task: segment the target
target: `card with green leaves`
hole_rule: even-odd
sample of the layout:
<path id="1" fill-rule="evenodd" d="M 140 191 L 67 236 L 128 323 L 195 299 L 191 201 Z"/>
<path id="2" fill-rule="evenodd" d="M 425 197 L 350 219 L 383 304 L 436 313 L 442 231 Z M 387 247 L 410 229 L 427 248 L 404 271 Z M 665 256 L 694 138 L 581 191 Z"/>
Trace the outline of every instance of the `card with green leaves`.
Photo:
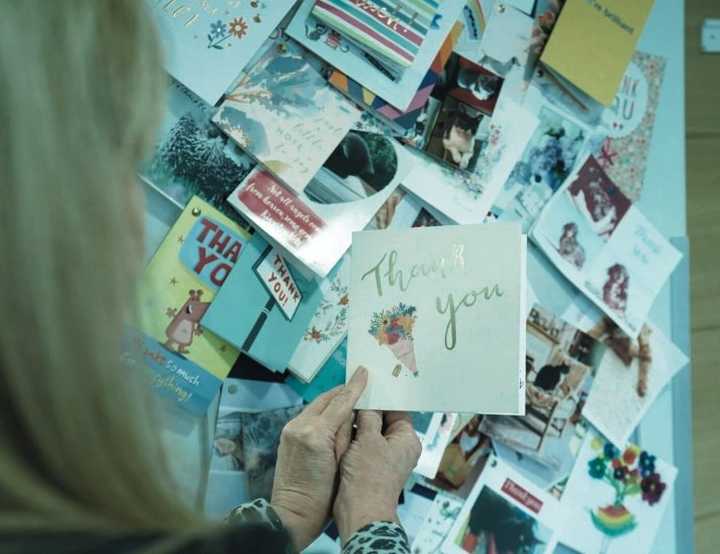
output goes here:
<path id="1" fill-rule="evenodd" d="M 369 384 L 357 407 L 363 409 L 516 414 L 524 413 L 525 303 L 525 239 L 516 223 L 494 223 L 485 225 L 444 226 L 400 230 L 366 231 L 353 234 L 348 341 L 348 379 L 360 364 L 370 371 Z"/>

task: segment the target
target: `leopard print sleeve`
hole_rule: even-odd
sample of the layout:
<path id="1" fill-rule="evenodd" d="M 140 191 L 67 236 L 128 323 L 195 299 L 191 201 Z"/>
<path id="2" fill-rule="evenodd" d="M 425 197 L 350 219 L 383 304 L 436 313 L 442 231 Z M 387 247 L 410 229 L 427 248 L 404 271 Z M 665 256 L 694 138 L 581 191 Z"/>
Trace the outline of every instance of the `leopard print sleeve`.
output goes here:
<path id="1" fill-rule="evenodd" d="M 231 510 L 225 520 L 229 523 L 261 523 L 266 524 L 279 531 L 284 529 L 282 522 L 277 514 L 269 503 L 264 499 L 260 498 L 253 501 L 241 505 Z"/>
<path id="2" fill-rule="evenodd" d="M 399 524 L 387 521 L 378 521 L 367 525 L 354 533 L 350 538 L 342 550 L 342 554 L 410 554 L 410 549 L 408 539 L 406 533 Z"/>

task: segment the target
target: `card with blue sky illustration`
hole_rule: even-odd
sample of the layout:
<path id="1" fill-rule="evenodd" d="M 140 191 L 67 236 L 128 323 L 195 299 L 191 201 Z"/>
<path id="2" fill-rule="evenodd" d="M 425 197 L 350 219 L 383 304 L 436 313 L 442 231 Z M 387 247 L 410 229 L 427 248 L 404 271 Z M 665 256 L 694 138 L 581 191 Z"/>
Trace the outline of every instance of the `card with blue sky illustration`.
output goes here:
<path id="1" fill-rule="evenodd" d="M 516 223 L 415 228 L 410 230 L 365 231 L 353 234 L 348 343 L 347 378 L 361 365 L 371 372 L 368 386 L 357 406 L 362 409 L 509 414 L 524 414 L 525 304 L 525 239 Z"/>

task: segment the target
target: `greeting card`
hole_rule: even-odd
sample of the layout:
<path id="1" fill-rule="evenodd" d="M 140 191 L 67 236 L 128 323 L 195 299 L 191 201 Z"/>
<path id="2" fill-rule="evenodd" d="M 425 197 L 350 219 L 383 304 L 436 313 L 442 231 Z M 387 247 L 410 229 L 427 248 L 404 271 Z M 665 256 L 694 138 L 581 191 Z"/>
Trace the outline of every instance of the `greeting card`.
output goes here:
<path id="1" fill-rule="evenodd" d="M 411 129 L 423 112 L 424 107 L 430 95 L 441 76 L 444 68 L 462 31 L 462 25 L 459 21 L 453 27 L 442 46 L 437 53 L 434 61 L 420 84 L 416 94 L 406 110 L 398 110 L 364 86 L 336 69 L 332 70 L 329 79 L 330 83 L 358 104 L 365 107 L 404 131 Z"/>
<path id="2" fill-rule="evenodd" d="M 596 378 L 582 413 L 595 427 L 618 446 L 625 444 L 647 411 L 676 373 L 687 365 L 688 358 L 664 334 L 660 329 L 649 323 L 645 324 L 637 338 L 631 338 L 624 334 L 610 318 L 602 318 L 587 330 L 588 334 L 605 343 L 609 349 L 597 371 Z"/>
<path id="3" fill-rule="evenodd" d="M 227 0 L 204 0 L 200 2 L 169 0 L 146 0 L 158 27 L 164 48 L 166 69 L 175 78 L 211 105 L 215 104 L 263 42 L 288 12 L 296 0 L 251 1 Z"/>
<path id="4" fill-rule="evenodd" d="M 446 448 L 452 437 L 458 414 L 449 413 L 415 412 L 413 416 L 413 423 L 420 439 L 422 444 L 422 453 L 414 469 L 415 473 L 430 479 L 435 477 L 443 457 Z M 421 427 L 415 424 L 419 414 L 428 414 L 430 418 L 426 426 Z"/>
<path id="5" fill-rule="evenodd" d="M 464 7 L 459 21 L 463 23 L 463 31 L 454 50 L 460 55 L 472 60 L 476 60 L 479 56 L 481 39 L 486 28 L 488 19 L 494 4 L 494 0 L 467 0 Z"/>
<path id="6" fill-rule="evenodd" d="M 525 106 L 538 106 L 537 115 L 539 123 L 493 205 L 493 214 L 502 219 L 521 221 L 524 231 L 528 231 L 545 205 L 574 169 L 588 136 L 588 129 L 566 112 L 553 108 L 549 103 L 542 100 L 531 103 L 530 98 L 536 99 L 541 96 L 536 87 L 531 87 L 526 98 Z"/>
<path id="7" fill-rule="evenodd" d="M 311 13 L 321 22 L 351 41 L 362 50 L 379 59 L 381 63 L 396 73 L 401 73 L 412 65 L 424 41 L 431 29 L 436 28 L 440 3 L 433 0 L 395 0 L 391 6 L 372 0 L 316 0 Z"/>
<path id="8" fill-rule="evenodd" d="M 300 193 L 343 139 L 360 115 L 359 111 L 347 100 L 330 86 L 309 62 L 300 47 L 279 36 L 267 41 L 251 66 L 242 74 L 212 120 L 228 135 L 289 187 Z"/>
<path id="9" fill-rule="evenodd" d="M 470 110 L 461 107 L 452 95 L 443 109 L 447 137 L 436 140 L 436 154 L 451 161 L 443 166 L 426 156 L 416 153 L 417 165 L 411 176 L 403 182 L 404 186 L 450 219 L 462 224 L 479 223 L 486 217 L 495 199 L 527 145 L 538 124 L 537 117 L 510 100 L 497 105 L 491 118 L 476 112 L 473 117 Z"/>
<path id="10" fill-rule="evenodd" d="M 345 371 L 347 352 L 347 342 L 345 338 L 330 356 L 310 382 L 305 382 L 292 375 L 287 378 L 287 384 L 309 404 L 316 398 L 322 394 L 334 388 L 343 384 L 345 380 Z"/>
<path id="11" fill-rule="evenodd" d="M 240 259 L 250 235 L 217 210 L 197 197 L 192 197 L 147 266 L 140 289 L 141 311 L 141 329 L 168 349 L 180 354 L 221 379 L 227 375 L 238 355 L 237 351 L 224 341 L 204 328 L 201 321 L 218 289 L 222 286 L 231 270 Z"/>
<path id="12" fill-rule="evenodd" d="M 562 543 L 582 552 L 601 552 L 609 554 L 617 554 L 629 552 L 644 554 L 652 551 L 655 537 L 672 495 L 673 484 L 677 474 L 677 469 L 638 446 L 630 444 L 619 449 L 599 435 L 589 432 L 580 452 L 575 468 L 562 496 L 563 523 L 559 530 Z"/>
<path id="13" fill-rule="evenodd" d="M 271 241 L 281 247 L 291 262 L 322 278 L 326 277 L 350 246 L 352 232 L 361 230 L 365 227 L 411 170 L 412 158 L 397 141 L 375 134 L 351 130 L 303 191 L 298 193 L 283 185 L 268 172 L 257 168 L 238 187 L 228 199 L 231 205 Z"/>
<path id="14" fill-rule="evenodd" d="M 666 62 L 664 58 L 636 51 L 627 69 L 611 106 L 604 111 L 602 121 L 609 133 L 595 156 L 606 173 L 633 202 L 638 199 L 642 190 L 645 171 Z"/>
<path id="15" fill-rule="evenodd" d="M 347 328 L 347 314 L 349 306 L 350 264 L 350 258 L 347 254 L 326 278 L 319 283 L 322 299 L 301 340 L 294 352 L 288 364 L 288 368 L 292 373 L 303 381 L 310 382 L 329 357 L 346 336 Z"/>
<path id="16" fill-rule="evenodd" d="M 433 498 L 433 502 L 420 529 L 412 542 L 411 551 L 415 554 L 435 554 L 441 552 L 440 548 L 447 536 L 462 508 L 463 501 L 447 493 L 438 492 Z"/>
<path id="17" fill-rule="evenodd" d="M 532 238 L 558 268 L 627 334 L 635 338 L 640 332 L 656 296 L 680 260 L 682 255 L 631 202 L 605 173 L 594 157 L 590 156 L 578 171 L 571 175 L 563 186 L 546 206 L 531 233 Z"/>
<path id="18" fill-rule="evenodd" d="M 355 81 L 359 83 L 399 110 L 404 111 L 408 109 L 436 55 L 460 15 L 465 0 L 446 0 L 438 4 L 435 25 L 431 25 L 415 56 L 413 63 L 398 76 L 389 71 L 380 61 L 357 46 L 353 41 L 349 40 L 317 19 L 312 13 L 316 0 L 303 0 L 287 29 L 287 34 L 306 48 Z"/>
<path id="19" fill-rule="evenodd" d="M 573 444 L 578 434 L 576 430 L 582 426 L 581 417 L 598 368 L 604 359 L 606 348 L 599 341 L 566 322 L 548 310 L 536 305 L 531 310 L 527 321 L 525 370 L 527 383 L 525 393 L 526 408 L 524 416 L 515 417 L 499 416 L 488 416 L 483 419 L 481 431 L 498 441 L 568 476 L 574 464 Z"/>
<path id="20" fill-rule="evenodd" d="M 560 503 L 548 493 L 536 487 L 495 457 L 491 457 L 462 509 L 442 546 L 442 552 L 449 554 L 460 554 L 480 552 L 531 552 L 535 554 L 550 554 L 556 541 L 556 533 L 561 521 Z"/>
<path id="21" fill-rule="evenodd" d="M 208 104 L 177 81 L 172 80 L 168 86 L 166 111 L 152 155 L 141 167 L 140 174 L 145 181 L 178 206 L 183 209 L 191 197 L 196 195 L 216 208 L 231 219 L 239 219 L 237 213 L 225 202 L 226 198 L 249 173 L 256 163 L 211 122 L 212 110 Z"/>
<path id="22" fill-rule="evenodd" d="M 215 399 L 222 385 L 222 381 L 189 360 L 165 348 L 159 343 L 145 334 L 131 330 L 126 338 L 126 344 L 123 350 L 123 359 L 130 367 L 150 369 L 152 375 L 151 380 L 152 389 L 160 396 L 171 400 L 184 409 L 197 416 L 203 417 L 207 414 L 210 403 Z"/>
<path id="23" fill-rule="evenodd" d="M 556 71 L 575 85 L 606 106 L 611 104 L 632 56 L 646 20 L 654 4 L 654 0 L 638 0 L 631 2 L 623 0 L 567 0 L 541 57 L 541 61 Z"/>
<path id="24" fill-rule="evenodd" d="M 348 333 L 348 379 L 361 364 L 371 372 L 368 386 L 357 405 L 362 409 L 519 414 L 523 411 L 525 288 L 525 240 L 516 224 L 499 223 L 491 225 L 431 227 L 402 230 L 369 231 L 353 233 L 353 255 Z M 467 386 L 477 381 L 478 387 Z"/>
<path id="25" fill-rule="evenodd" d="M 302 337 L 322 298 L 322 292 L 316 282 L 306 279 L 288 265 L 277 250 L 256 234 L 248 243 L 244 253 L 202 319 L 202 324 L 269 369 L 278 372 L 283 372 Z"/>

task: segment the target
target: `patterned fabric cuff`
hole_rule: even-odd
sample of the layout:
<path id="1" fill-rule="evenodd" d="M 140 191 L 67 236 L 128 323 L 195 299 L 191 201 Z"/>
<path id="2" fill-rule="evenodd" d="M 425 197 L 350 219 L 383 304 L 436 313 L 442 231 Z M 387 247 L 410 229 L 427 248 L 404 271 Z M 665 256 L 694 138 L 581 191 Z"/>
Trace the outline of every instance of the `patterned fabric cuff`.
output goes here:
<path id="1" fill-rule="evenodd" d="M 397 523 L 386 521 L 378 521 L 367 525 L 354 533 L 350 538 L 342 550 L 342 554 L 368 554 L 372 553 L 383 554 L 410 554 L 409 542 L 406 534 L 402 527 Z"/>
<path id="2" fill-rule="evenodd" d="M 277 514 L 270 504 L 264 499 L 260 498 L 248 503 L 243 504 L 231 510 L 225 520 L 229 523 L 261 523 L 266 524 L 279 531 L 284 529 L 282 522 Z"/>

